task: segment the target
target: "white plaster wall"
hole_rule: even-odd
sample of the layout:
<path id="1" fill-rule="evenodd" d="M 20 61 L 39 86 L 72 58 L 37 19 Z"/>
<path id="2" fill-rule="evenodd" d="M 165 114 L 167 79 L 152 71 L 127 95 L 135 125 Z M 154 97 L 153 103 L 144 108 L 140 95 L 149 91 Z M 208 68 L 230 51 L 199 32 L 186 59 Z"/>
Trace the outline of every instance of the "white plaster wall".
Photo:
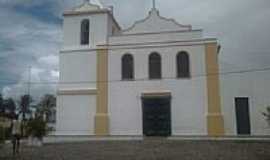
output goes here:
<path id="1" fill-rule="evenodd" d="M 90 44 L 88 44 L 92 47 L 94 47 L 98 44 L 104 44 L 107 42 L 108 28 L 108 14 L 104 13 L 101 13 L 97 14 L 82 15 L 76 16 L 66 16 L 65 15 L 63 24 L 64 32 L 64 42 L 63 47 L 66 48 L 74 47 L 80 46 L 80 39 L 81 21 L 84 19 L 89 19 L 90 21 L 90 31 L 89 35 L 90 39 Z"/>
<path id="2" fill-rule="evenodd" d="M 60 56 L 60 80 L 59 89 L 74 89 L 91 88 L 95 89 L 96 87 L 96 51 L 76 51 L 78 52 L 61 53 Z"/>
<path id="3" fill-rule="evenodd" d="M 109 42 L 111 45 L 118 44 L 128 44 L 137 43 L 162 42 L 182 41 L 188 41 L 192 40 L 201 39 L 202 37 L 202 31 L 200 30 L 196 30 L 198 31 L 184 32 L 172 32 L 153 34 L 141 34 L 127 35 L 123 35 L 113 36 L 109 37 Z"/>
<path id="4" fill-rule="evenodd" d="M 109 28 L 113 25 L 109 22 L 107 13 L 100 14 L 95 14 L 71 16 L 64 16 L 64 41 L 62 50 L 60 53 L 60 82 L 58 88 L 59 90 L 72 91 L 81 90 L 96 89 L 96 65 L 96 53 L 95 49 L 97 44 L 103 44 L 107 43 Z M 96 96 L 86 95 L 59 95 L 57 99 L 57 134 L 64 135 L 94 135 L 94 118 L 96 107 Z M 84 19 L 90 19 L 90 45 L 80 45 L 80 39 L 81 21 Z"/>
<path id="5" fill-rule="evenodd" d="M 109 102 L 110 124 L 110 131 L 111 135 L 142 135 L 142 114 L 141 93 L 149 91 L 170 91 L 172 95 L 171 107 L 172 111 L 172 135 L 207 135 L 206 123 L 207 103 L 206 78 L 198 75 L 205 74 L 205 49 L 203 45 L 187 46 L 155 48 L 129 49 L 109 50 L 109 80 L 112 81 L 109 85 Z M 183 50 L 189 52 L 190 58 L 192 79 L 176 79 L 176 54 Z M 150 53 L 155 51 L 158 52 L 162 55 L 162 76 L 165 77 L 161 80 L 148 80 L 148 57 Z M 121 56 L 126 53 L 133 54 L 135 63 L 135 79 L 140 81 L 121 81 Z"/>
<path id="6" fill-rule="evenodd" d="M 116 23 L 118 22 L 114 21 L 114 20 L 112 16 L 114 15 L 110 15 L 108 18 L 108 36 L 116 35 L 119 34 L 120 30 L 117 24 Z"/>
<path id="7" fill-rule="evenodd" d="M 96 96 L 92 95 L 59 95 L 57 98 L 57 113 L 56 134 L 59 135 L 94 135 L 94 118 L 96 110 Z"/>
<path id="8" fill-rule="evenodd" d="M 251 135 L 259 136 L 262 135 L 270 135 L 270 127 L 267 123 L 265 118 L 261 113 L 266 111 L 266 107 L 270 105 L 270 86 L 266 84 L 270 83 L 270 77 L 268 72 L 256 72 L 252 73 L 245 73 L 225 75 L 221 76 L 221 81 L 222 91 L 221 89 L 222 97 L 222 101 L 224 114 L 226 135 L 237 135 L 237 127 L 234 97 L 249 97 L 249 106 L 251 126 Z"/>

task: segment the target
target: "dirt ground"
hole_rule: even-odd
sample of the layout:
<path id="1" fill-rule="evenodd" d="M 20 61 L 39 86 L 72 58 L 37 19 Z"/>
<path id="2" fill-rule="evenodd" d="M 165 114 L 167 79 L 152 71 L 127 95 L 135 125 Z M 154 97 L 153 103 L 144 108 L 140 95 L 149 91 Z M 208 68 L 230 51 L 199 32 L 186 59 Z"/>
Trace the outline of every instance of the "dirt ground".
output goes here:
<path id="1" fill-rule="evenodd" d="M 30 147 L 22 146 L 20 155 L 13 157 L 11 150 L 11 146 L 7 145 L 0 149 L 0 160 L 11 160 L 15 159 L 22 160 L 270 160 L 270 142 L 262 141 L 254 141 L 250 142 L 246 141 L 183 141 L 160 139 L 153 140 L 133 141 L 94 141 L 82 143 L 73 143 L 51 144 L 45 145 L 42 147 Z"/>

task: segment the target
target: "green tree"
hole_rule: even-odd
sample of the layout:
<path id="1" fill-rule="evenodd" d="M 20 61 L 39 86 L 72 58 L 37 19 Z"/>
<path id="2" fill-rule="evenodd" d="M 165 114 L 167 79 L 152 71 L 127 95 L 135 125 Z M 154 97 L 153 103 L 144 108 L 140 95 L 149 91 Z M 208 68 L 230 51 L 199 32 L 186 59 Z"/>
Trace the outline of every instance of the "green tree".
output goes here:
<path id="1" fill-rule="evenodd" d="M 26 120 L 26 114 L 30 112 L 30 104 L 33 100 L 31 96 L 29 95 L 24 95 L 22 96 L 21 96 L 19 104 L 20 104 L 20 112 L 22 113 L 23 119 L 24 120 Z"/>
<path id="2" fill-rule="evenodd" d="M 47 129 L 46 123 L 43 119 L 42 117 L 36 117 L 33 119 L 29 120 L 28 124 L 27 125 L 27 134 L 37 138 L 41 139 L 46 135 Z"/>
<path id="3" fill-rule="evenodd" d="M 48 94 L 44 95 L 41 99 L 41 101 L 40 101 L 38 106 L 39 106 L 38 110 L 38 114 L 42 115 L 46 115 L 46 120 L 48 123 L 48 118 L 52 115 L 56 106 L 56 98 L 55 96 L 50 94 Z"/>
<path id="4" fill-rule="evenodd" d="M 269 105 L 266 109 L 266 112 L 263 112 L 263 114 L 265 117 L 270 127 L 270 107 Z"/>
<path id="5" fill-rule="evenodd" d="M 4 113 L 5 111 L 5 109 L 3 103 L 4 100 L 3 99 L 2 94 L 0 94 L 0 112 Z"/>

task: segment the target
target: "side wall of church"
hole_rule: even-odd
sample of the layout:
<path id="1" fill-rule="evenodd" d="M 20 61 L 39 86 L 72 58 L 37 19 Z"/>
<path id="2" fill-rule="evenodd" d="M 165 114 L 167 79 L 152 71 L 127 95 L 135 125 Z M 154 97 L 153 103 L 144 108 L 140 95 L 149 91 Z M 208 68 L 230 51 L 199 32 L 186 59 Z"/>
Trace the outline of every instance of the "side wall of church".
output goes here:
<path id="1" fill-rule="evenodd" d="M 222 103 L 224 115 L 226 135 L 230 135 L 234 136 L 237 135 L 237 124 L 234 99 L 237 97 L 244 97 L 249 98 L 249 109 L 251 129 L 251 135 L 256 136 L 264 136 L 270 134 L 270 127 L 262 113 L 266 111 L 267 106 L 270 106 L 270 102 L 269 95 L 270 85 L 264 85 L 270 82 L 270 76 L 267 72 L 258 72 L 233 74 L 221 76 L 221 81 L 222 91 L 221 89 L 222 97 Z"/>

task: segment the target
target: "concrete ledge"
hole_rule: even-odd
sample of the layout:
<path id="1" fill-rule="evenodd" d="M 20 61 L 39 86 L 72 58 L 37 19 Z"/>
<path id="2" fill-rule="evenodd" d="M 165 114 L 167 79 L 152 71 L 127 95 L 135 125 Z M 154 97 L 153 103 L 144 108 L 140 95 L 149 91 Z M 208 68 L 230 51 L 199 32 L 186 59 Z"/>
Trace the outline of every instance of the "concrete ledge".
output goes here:
<path id="1" fill-rule="evenodd" d="M 161 137 L 151 137 L 135 136 L 137 135 L 131 136 L 70 136 L 52 135 L 44 138 L 44 142 L 45 144 L 64 143 L 81 142 L 102 141 L 135 141 L 154 140 L 158 140 L 179 141 L 222 141 L 226 142 L 235 141 L 244 142 L 242 141 L 251 142 L 270 142 L 270 136 L 234 136 L 218 137 L 198 136 L 181 136 Z"/>
<path id="2" fill-rule="evenodd" d="M 167 138 L 169 139 L 167 140 L 183 140 L 200 141 L 269 141 L 270 143 L 270 136 L 225 136 L 219 137 L 221 136 L 216 137 L 202 136 L 172 136 Z"/>
<path id="3" fill-rule="evenodd" d="M 95 89 L 85 88 L 87 89 L 62 89 L 57 91 L 57 95 L 95 95 L 97 94 L 97 90 Z"/>
<path id="4" fill-rule="evenodd" d="M 103 136 L 105 137 L 101 136 L 62 136 L 58 135 L 60 136 L 48 136 L 44 138 L 44 143 L 48 144 L 53 143 L 63 143 L 76 142 L 80 142 L 97 141 L 139 141 L 143 140 L 143 137 L 141 136 Z"/>

